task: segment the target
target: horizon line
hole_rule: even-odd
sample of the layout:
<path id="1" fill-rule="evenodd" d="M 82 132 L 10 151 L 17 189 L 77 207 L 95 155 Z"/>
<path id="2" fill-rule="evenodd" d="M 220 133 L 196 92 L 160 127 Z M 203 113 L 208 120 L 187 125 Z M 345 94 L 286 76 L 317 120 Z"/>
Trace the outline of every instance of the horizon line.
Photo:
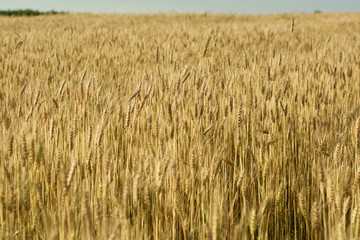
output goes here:
<path id="1" fill-rule="evenodd" d="M 51 9 L 47 10 L 43 10 L 28 8 L 11 8 L 7 9 L 0 9 L 0 11 L 13 11 L 28 10 L 49 13 L 53 11 L 58 13 L 73 14 L 91 14 L 96 15 L 107 14 L 130 15 L 149 15 L 166 14 L 164 15 L 173 14 L 197 14 L 202 15 L 200 14 L 223 15 L 235 15 L 239 16 L 244 15 L 265 15 L 288 14 L 314 14 L 314 13 L 318 14 L 323 13 L 323 14 L 334 13 L 344 14 L 345 13 L 360 13 L 360 11 L 356 10 L 352 11 L 324 11 L 320 9 L 315 9 L 311 11 L 293 11 L 275 12 L 261 13 L 247 12 L 249 13 L 232 12 L 220 11 L 218 12 L 210 10 L 198 11 L 189 11 L 169 10 L 165 11 L 161 10 L 157 11 L 115 11 L 111 12 L 107 11 L 100 12 L 90 11 L 79 11 L 61 10 Z"/>

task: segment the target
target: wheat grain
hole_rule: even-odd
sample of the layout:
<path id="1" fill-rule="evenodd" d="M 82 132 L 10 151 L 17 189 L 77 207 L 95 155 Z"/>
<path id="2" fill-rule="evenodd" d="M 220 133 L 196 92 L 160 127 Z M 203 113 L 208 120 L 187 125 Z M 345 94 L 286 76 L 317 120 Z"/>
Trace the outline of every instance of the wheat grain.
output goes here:
<path id="1" fill-rule="evenodd" d="M 89 239 L 166 239 L 170 237 L 174 239 L 329 239 L 333 238 L 360 239 L 359 172 L 359 146 L 360 112 L 357 81 L 359 61 L 356 55 L 358 25 L 354 24 L 360 14 L 306 14 L 266 16 L 239 16 L 224 14 L 173 14 L 145 15 L 98 15 L 74 14 L 33 18 L 0 18 L 0 51 L 1 79 L 0 100 L 0 179 L 0 201 L 2 205 L 0 221 L 0 238 L 66 239 L 70 238 Z M 71 26 L 63 27 L 63 22 L 71 22 Z M 288 34 L 282 34 L 288 22 Z M 42 55 L 40 62 L 34 57 Z"/>

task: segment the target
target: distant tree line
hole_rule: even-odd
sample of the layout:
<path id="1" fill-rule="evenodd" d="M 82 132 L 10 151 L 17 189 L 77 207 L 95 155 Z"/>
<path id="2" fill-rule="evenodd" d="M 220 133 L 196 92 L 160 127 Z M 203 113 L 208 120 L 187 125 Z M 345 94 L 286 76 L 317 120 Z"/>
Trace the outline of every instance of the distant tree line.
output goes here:
<path id="1" fill-rule="evenodd" d="M 17 10 L 0 10 L 0 16 L 30 16 L 47 15 L 62 14 L 66 14 L 66 12 L 60 11 L 62 12 L 54 11 L 54 10 L 42 12 L 42 11 L 33 10 L 29 9 L 21 9 Z"/>

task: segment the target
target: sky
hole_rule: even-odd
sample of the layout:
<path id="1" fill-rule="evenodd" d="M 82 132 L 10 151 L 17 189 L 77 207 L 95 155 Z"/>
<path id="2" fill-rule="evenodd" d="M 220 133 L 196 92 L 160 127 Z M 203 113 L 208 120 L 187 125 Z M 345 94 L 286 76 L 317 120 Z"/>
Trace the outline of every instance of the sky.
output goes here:
<path id="1" fill-rule="evenodd" d="M 360 0 L 0 0 L 0 10 L 15 9 L 30 9 L 44 11 L 54 10 L 58 11 L 79 12 L 104 13 L 147 13 L 168 12 L 204 12 L 223 13 L 246 14 L 264 14 L 313 12 L 317 10 L 324 12 L 360 12 Z"/>

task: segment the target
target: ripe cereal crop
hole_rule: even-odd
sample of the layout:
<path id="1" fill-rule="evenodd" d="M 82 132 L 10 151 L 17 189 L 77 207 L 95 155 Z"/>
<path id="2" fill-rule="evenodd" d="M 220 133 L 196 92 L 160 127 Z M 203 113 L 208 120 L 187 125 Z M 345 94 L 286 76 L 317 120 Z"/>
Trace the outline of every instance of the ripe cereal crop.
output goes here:
<path id="1" fill-rule="evenodd" d="M 360 117 L 360 46 L 358 13 L 338 14 L 283 14 L 271 15 L 159 14 L 150 15 L 104 15 L 76 14 L 27 17 L 0 17 L 0 239 L 360 239 L 360 159 L 359 155 Z"/>

